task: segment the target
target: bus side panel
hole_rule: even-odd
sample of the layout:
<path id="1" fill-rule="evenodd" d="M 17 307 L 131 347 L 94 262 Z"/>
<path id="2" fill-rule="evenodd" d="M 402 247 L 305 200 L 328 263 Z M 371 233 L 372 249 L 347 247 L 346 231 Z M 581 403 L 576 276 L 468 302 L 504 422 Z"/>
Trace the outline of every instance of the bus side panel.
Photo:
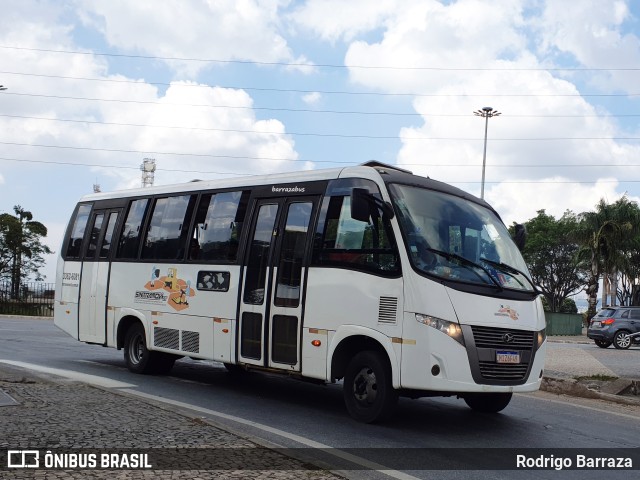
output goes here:
<path id="1" fill-rule="evenodd" d="M 304 376 L 324 380 L 329 380 L 327 369 L 327 357 L 329 341 L 329 331 L 325 329 L 309 328 L 303 328 L 302 337 L 302 372 Z"/>
<path id="2" fill-rule="evenodd" d="M 309 271 L 305 306 L 304 329 L 302 348 L 302 373 L 306 376 L 329 379 L 331 359 L 320 354 L 319 348 L 312 345 L 313 338 L 309 334 L 309 329 L 322 331 L 335 332 L 348 325 L 362 327 L 359 332 L 373 331 L 379 333 L 379 338 L 393 346 L 393 350 L 397 352 L 397 364 L 392 364 L 394 386 L 399 385 L 400 349 L 402 338 L 403 278 L 387 278 L 348 269 L 312 267 Z M 326 372 L 325 377 L 318 376 L 321 371 Z M 386 349 L 389 345 L 381 345 Z"/>
<path id="3" fill-rule="evenodd" d="M 130 308 L 143 312 L 151 320 L 148 333 L 149 345 L 151 349 L 190 356 L 196 358 L 214 359 L 228 362 L 233 359 L 232 353 L 234 320 L 236 315 L 240 267 L 235 265 L 207 265 L 155 263 L 113 262 L 111 271 L 108 304 L 108 309 Z"/>
<path id="4" fill-rule="evenodd" d="M 57 279 L 58 288 L 56 293 L 57 297 L 54 308 L 54 324 L 59 328 L 75 338 L 79 339 L 78 307 L 82 266 L 82 262 L 78 261 L 65 261 L 60 259 L 58 264 Z"/>

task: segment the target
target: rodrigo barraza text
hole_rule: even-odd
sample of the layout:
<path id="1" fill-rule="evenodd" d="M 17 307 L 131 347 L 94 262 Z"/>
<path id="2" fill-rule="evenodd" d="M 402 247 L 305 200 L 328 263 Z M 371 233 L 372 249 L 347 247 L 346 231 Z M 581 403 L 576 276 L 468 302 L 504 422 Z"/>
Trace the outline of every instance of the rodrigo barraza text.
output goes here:
<path id="1" fill-rule="evenodd" d="M 555 457 L 554 455 L 546 456 L 542 455 L 531 457 L 526 455 L 518 454 L 516 457 L 516 468 L 537 469 L 552 469 L 556 470 L 571 469 L 633 469 L 633 462 L 631 458 L 625 457 L 593 457 L 586 455 L 576 455 L 575 458 L 565 457 Z"/>

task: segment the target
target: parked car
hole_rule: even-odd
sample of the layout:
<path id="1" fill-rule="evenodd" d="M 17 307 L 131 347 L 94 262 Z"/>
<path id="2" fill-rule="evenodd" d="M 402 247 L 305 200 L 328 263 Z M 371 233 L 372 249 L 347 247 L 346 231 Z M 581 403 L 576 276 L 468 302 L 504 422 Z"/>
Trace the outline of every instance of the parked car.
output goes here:
<path id="1" fill-rule="evenodd" d="M 587 332 L 587 337 L 594 340 L 597 345 L 602 348 L 606 348 L 613 344 L 615 348 L 622 349 L 628 349 L 632 344 L 636 345 L 640 345 L 640 335 L 634 335 L 640 333 L 640 307 L 619 306 L 605 307 L 597 313 L 591 320 Z"/>

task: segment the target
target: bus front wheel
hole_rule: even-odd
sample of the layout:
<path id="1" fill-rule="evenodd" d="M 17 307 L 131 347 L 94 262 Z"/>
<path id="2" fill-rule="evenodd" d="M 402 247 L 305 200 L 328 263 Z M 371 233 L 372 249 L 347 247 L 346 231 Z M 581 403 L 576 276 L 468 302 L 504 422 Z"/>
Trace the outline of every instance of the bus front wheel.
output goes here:
<path id="1" fill-rule="evenodd" d="M 512 393 L 469 393 L 464 396 L 464 400 L 469 407 L 474 410 L 485 413 L 497 413 L 507 407 L 510 402 L 512 397 Z"/>
<path id="2" fill-rule="evenodd" d="M 373 423 L 387 419 L 394 411 L 398 398 L 397 392 L 393 388 L 391 378 L 391 369 L 389 363 L 380 353 L 372 351 L 363 351 L 354 356 L 349 363 L 345 372 L 343 389 L 344 399 L 348 412 L 355 420 L 365 423 Z"/>

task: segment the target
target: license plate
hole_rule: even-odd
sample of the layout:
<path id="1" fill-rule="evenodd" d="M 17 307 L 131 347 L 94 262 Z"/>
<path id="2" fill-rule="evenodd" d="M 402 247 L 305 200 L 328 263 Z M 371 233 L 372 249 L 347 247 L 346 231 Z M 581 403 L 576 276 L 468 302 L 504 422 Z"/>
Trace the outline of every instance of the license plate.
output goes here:
<path id="1" fill-rule="evenodd" d="M 516 364 L 520 363 L 520 353 L 513 351 L 496 351 L 496 362 L 504 364 Z"/>
<path id="2" fill-rule="evenodd" d="M 599 321 L 594 321 L 592 325 L 593 327 L 597 327 L 597 328 L 601 327 L 601 322 Z"/>

